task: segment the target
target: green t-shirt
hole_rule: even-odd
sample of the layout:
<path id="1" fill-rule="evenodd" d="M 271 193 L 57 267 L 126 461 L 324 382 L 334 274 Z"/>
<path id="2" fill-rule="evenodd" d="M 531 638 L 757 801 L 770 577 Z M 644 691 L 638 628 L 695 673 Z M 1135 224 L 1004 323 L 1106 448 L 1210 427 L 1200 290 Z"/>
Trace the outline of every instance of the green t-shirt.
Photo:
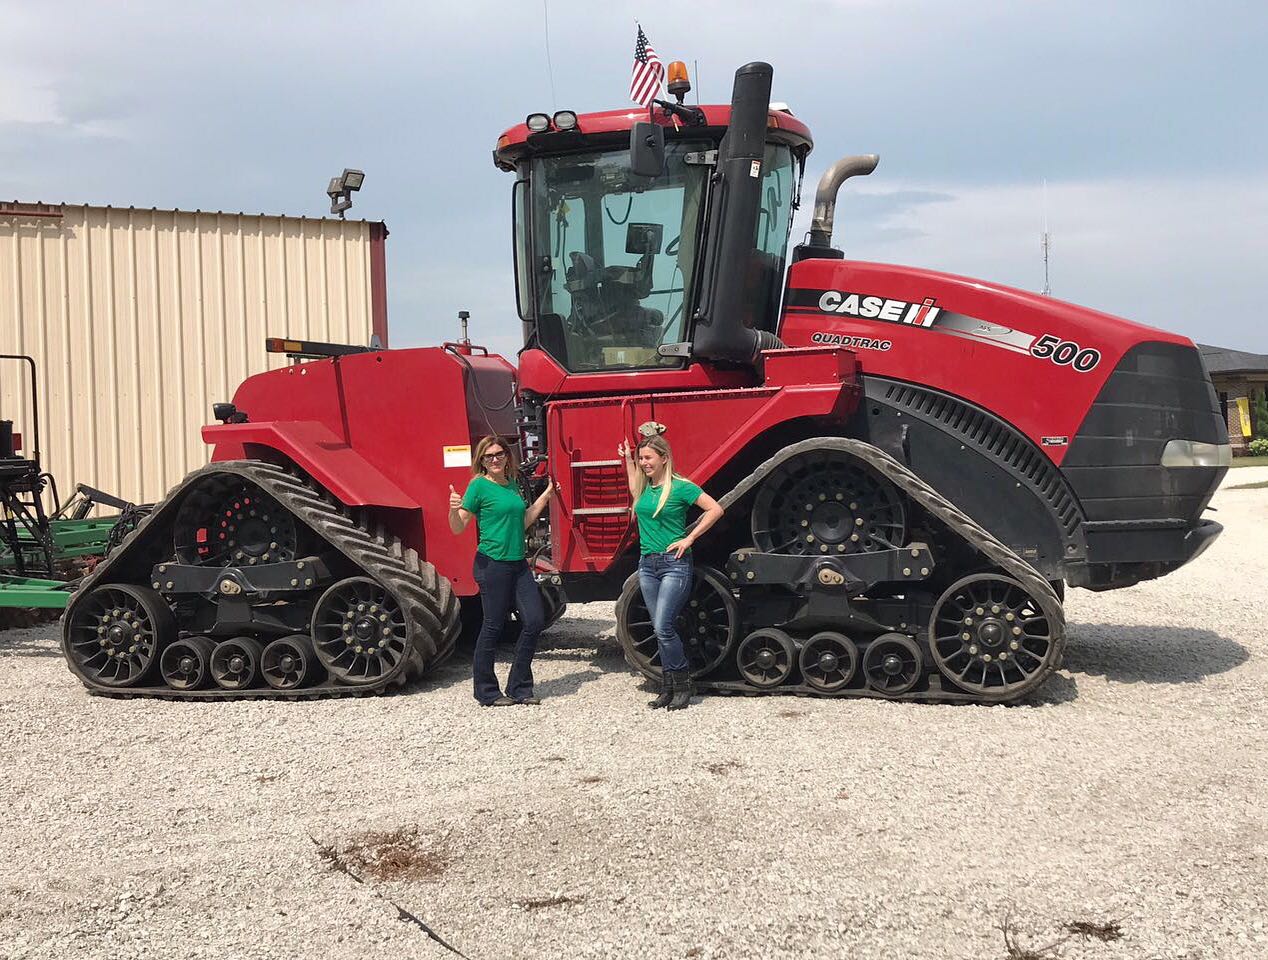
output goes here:
<path id="1" fill-rule="evenodd" d="M 698 499 L 702 492 L 700 487 L 688 480 L 674 476 L 668 499 L 658 516 L 654 516 L 661 494 L 661 488 L 648 485 L 634 505 L 634 510 L 638 523 L 641 555 L 665 552 L 670 544 L 685 536 L 687 510 Z"/>
<path id="2" fill-rule="evenodd" d="M 478 551 L 492 559 L 502 561 L 517 561 L 525 558 L 525 533 L 524 524 L 526 504 L 514 483 L 500 484 L 484 475 L 472 479 L 463 497 L 461 507 L 475 516 L 478 533 Z"/>

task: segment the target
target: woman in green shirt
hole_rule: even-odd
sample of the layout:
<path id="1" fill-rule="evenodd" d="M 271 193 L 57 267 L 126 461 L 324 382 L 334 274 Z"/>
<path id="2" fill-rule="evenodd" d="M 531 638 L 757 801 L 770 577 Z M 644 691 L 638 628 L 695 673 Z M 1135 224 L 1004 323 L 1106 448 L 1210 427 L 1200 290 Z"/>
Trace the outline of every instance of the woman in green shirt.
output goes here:
<path id="1" fill-rule="evenodd" d="M 657 640 L 663 679 L 659 696 L 648 704 L 653 708 L 684 709 L 688 704 L 692 693 L 687 656 L 675 623 L 690 595 L 693 577 L 691 545 L 721 518 L 724 508 L 688 479 L 674 474 L 671 448 L 660 434 L 665 428 L 657 423 L 651 436 L 645 436 L 633 451 L 624 440 L 617 450 L 625 464 L 639 533 L 641 555 L 638 571 L 640 585 Z M 688 534 L 686 517 L 689 506 L 699 506 L 704 513 Z"/>
<path id="2" fill-rule="evenodd" d="M 474 577 L 480 589 L 483 623 L 473 654 L 474 697 L 483 706 L 540 703 L 533 690 L 531 663 L 538 635 L 544 626 L 544 611 L 538 587 L 525 560 L 525 530 L 536 522 L 554 494 L 554 482 L 549 482 L 545 491 L 529 507 L 519 492 L 517 466 L 511 448 L 492 436 L 481 439 L 473 455 L 473 479 L 462 496 L 450 485 L 449 524 L 455 534 L 462 533 L 473 518 L 477 523 L 478 547 L 474 562 Z M 496 647 L 511 609 L 518 610 L 521 627 L 504 696 L 494 670 Z"/>

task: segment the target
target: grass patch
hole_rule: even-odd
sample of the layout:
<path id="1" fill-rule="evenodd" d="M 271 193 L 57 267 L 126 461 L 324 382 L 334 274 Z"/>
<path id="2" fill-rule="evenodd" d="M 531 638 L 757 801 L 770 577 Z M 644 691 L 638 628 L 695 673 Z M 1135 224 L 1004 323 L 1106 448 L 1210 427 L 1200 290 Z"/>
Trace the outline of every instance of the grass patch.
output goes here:
<path id="1" fill-rule="evenodd" d="M 743 765 L 739 762 L 733 759 L 731 760 L 721 761 L 708 764 L 706 768 L 710 773 L 719 776 L 724 776 L 735 770 L 742 769 Z"/>
<path id="2" fill-rule="evenodd" d="M 581 903 L 584 898 L 581 896 L 557 895 L 543 898 L 526 898 L 515 901 L 518 906 L 525 910 L 536 910 L 559 906 L 565 906 Z"/>
<path id="3" fill-rule="evenodd" d="M 1262 489 L 1268 488 L 1268 481 L 1260 481 L 1262 482 L 1233 485 L 1226 489 L 1233 490 Z"/>
<path id="4" fill-rule="evenodd" d="M 433 880 L 441 877 L 450 865 L 451 854 L 444 842 L 430 843 L 420 835 L 417 827 L 402 827 L 391 831 L 368 831 L 355 835 L 339 847 L 318 843 L 318 856 L 331 868 L 358 877 L 367 877 L 383 881 L 408 880 Z"/>
<path id="5" fill-rule="evenodd" d="M 589 776 L 582 777 L 579 782 L 583 784 L 597 784 L 606 782 L 606 778 L 600 775 L 587 775 Z"/>
<path id="6" fill-rule="evenodd" d="M 1243 467 L 1268 466 L 1268 456 L 1246 456 L 1244 457 L 1233 457 L 1232 464 L 1233 468 Z"/>
<path id="7" fill-rule="evenodd" d="M 1066 924 L 1065 928 L 1072 934 L 1079 936 L 1085 940 L 1094 939 L 1104 942 L 1111 942 L 1121 939 L 1123 935 L 1118 921 L 1110 921 L 1102 923 L 1090 921 L 1077 921 Z"/>

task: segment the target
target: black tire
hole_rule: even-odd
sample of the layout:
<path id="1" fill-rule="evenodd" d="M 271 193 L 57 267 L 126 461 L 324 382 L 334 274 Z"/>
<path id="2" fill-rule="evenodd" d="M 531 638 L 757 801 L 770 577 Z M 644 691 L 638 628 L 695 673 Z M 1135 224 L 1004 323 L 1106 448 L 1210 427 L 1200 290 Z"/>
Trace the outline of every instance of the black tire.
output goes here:
<path id="1" fill-rule="evenodd" d="M 148 587 L 119 583 L 96 586 L 82 598 L 68 618 L 64 632 L 69 667 L 86 683 L 112 689 L 134 688 L 148 678 L 158 662 L 161 649 L 176 636 L 176 622 L 169 607 L 160 594 Z"/>
<path id="2" fill-rule="evenodd" d="M 730 581 L 720 572 L 708 566 L 696 566 L 691 595 L 677 621 L 679 635 L 683 638 L 692 678 L 704 678 L 729 658 L 737 641 L 740 626 L 738 606 L 731 590 Z M 660 680 L 662 673 L 659 662 L 659 652 L 642 597 L 638 577 L 635 573 L 626 581 L 616 607 L 617 635 L 628 663 L 648 678 Z"/>
<path id="3" fill-rule="evenodd" d="M 191 637 L 177 640 L 167 645 L 160 656 L 160 672 L 168 687 L 181 691 L 202 689 L 211 683 L 210 659 L 215 644 L 207 637 Z"/>
<path id="4" fill-rule="evenodd" d="M 212 651 L 210 662 L 210 672 L 217 686 L 226 690 L 247 690 L 256 686 L 260 678 L 260 664 L 262 649 L 259 642 L 249 637 L 238 637 L 219 642 Z"/>

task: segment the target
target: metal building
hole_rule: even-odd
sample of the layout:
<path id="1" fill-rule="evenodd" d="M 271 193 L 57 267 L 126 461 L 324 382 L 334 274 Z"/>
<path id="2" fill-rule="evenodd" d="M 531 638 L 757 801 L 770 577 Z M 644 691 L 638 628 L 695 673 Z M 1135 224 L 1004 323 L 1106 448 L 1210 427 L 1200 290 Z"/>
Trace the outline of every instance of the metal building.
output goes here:
<path id="1" fill-rule="evenodd" d="M 39 417 L 43 467 L 55 476 L 65 498 L 80 481 L 137 502 L 153 502 L 186 473 L 209 459 L 199 428 L 211 419 L 211 403 L 228 399 L 244 377 L 286 363 L 284 356 L 264 353 L 265 336 L 364 344 L 375 334 L 386 346 L 385 226 L 379 222 L 88 206 L 0 203 L 0 354 L 32 354 L 39 372 Z M 15 430 L 30 433 L 30 403 L 25 364 L 0 363 L 0 418 L 14 420 Z"/>

